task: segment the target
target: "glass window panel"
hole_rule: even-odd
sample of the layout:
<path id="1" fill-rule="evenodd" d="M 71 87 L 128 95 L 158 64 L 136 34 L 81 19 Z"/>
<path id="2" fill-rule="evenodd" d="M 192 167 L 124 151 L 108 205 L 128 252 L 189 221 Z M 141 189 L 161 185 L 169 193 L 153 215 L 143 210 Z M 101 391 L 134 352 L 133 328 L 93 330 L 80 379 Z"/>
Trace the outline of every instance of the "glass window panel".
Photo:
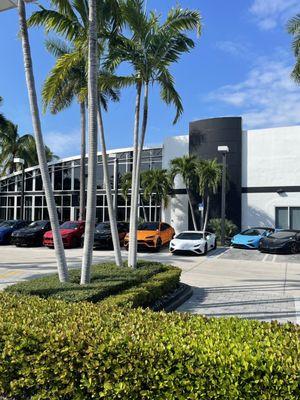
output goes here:
<path id="1" fill-rule="evenodd" d="M 19 195 L 17 198 L 17 206 L 20 206 L 21 204 L 21 198 Z"/>
<path id="2" fill-rule="evenodd" d="M 25 213 L 25 218 L 23 218 L 27 221 L 32 221 L 32 208 L 25 208 L 25 212 L 24 215 Z"/>
<path id="3" fill-rule="evenodd" d="M 288 207 L 276 207 L 275 214 L 275 225 L 277 229 L 288 229 L 289 227 L 289 226 Z"/>
<path id="4" fill-rule="evenodd" d="M 35 196 L 35 207 L 40 206 L 42 206 L 42 196 Z"/>
<path id="5" fill-rule="evenodd" d="M 123 207 L 118 207 L 117 210 L 117 220 L 120 221 L 125 221 L 125 208 Z"/>
<path id="6" fill-rule="evenodd" d="M 55 196 L 55 202 L 57 206 L 61 206 L 62 202 L 62 196 Z"/>
<path id="7" fill-rule="evenodd" d="M 25 196 L 25 206 L 30 207 L 32 206 L 32 196 Z"/>
<path id="8" fill-rule="evenodd" d="M 103 209 L 101 208 L 96 208 L 96 221 L 99 222 L 103 222 Z"/>
<path id="9" fill-rule="evenodd" d="M 62 174 L 61 165 L 55 167 L 54 180 L 54 189 L 57 190 L 61 190 L 62 188 Z"/>
<path id="10" fill-rule="evenodd" d="M 74 168 L 74 190 L 80 190 L 80 169 L 81 168 L 78 167 Z"/>
<path id="11" fill-rule="evenodd" d="M 63 190 L 71 190 L 71 170 L 70 168 L 68 169 L 64 169 L 63 172 Z"/>
<path id="12" fill-rule="evenodd" d="M 34 213 L 34 219 L 35 221 L 40 220 L 44 219 L 43 218 L 43 209 L 39 207 L 37 209 L 35 206 Z"/>
<path id="13" fill-rule="evenodd" d="M 71 201 L 70 196 L 63 196 L 63 206 L 70 206 Z"/>
<path id="14" fill-rule="evenodd" d="M 6 219 L 6 208 L 0 208 L 0 219 Z"/>
<path id="15" fill-rule="evenodd" d="M 79 195 L 72 195 L 72 207 L 78 207 L 79 205 Z"/>
<path id="16" fill-rule="evenodd" d="M 14 178 L 10 178 L 8 181 L 8 191 L 15 191 L 15 178 L 13 177 Z"/>
<path id="17" fill-rule="evenodd" d="M 32 191 L 33 189 L 33 179 L 31 175 L 27 174 L 25 176 L 25 190 L 28 191 Z"/>
<path id="18" fill-rule="evenodd" d="M 62 209 L 62 217 L 63 221 L 69 221 L 70 219 L 70 208 L 66 208 L 66 207 Z"/>
<path id="19" fill-rule="evenodd" d="M 0 197 L 0 205 L 1 207 L 5 207 L 7 204 L 7 197 Z"/>
<path id="20" fill-rule="evenodd" d="M 8 197 L 8 206 L 14 207 L 14 197 Z"/>
<path id="21" fill-rule="evenodd" d="M 39 191 L 43 190 L 43 185 L 41 176 L 39 170 L 38 172 L 39 174 L 37 175 L 35 179 L 36 179 L 36 191 Z"/>
<path id="22" fill-rule="evenodd" d="M 290 227 L 291 229 L 295 229 L 300 230 L 300 207 L 291 207 L 290 210 Z"/>

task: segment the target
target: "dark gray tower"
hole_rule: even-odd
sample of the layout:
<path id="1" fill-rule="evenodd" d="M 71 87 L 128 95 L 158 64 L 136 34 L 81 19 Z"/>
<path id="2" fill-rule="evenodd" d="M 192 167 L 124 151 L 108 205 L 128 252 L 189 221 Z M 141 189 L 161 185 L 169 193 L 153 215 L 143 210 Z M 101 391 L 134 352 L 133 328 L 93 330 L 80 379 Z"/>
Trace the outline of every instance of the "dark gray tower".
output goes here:
<path id="1" fill-rule="evenodd" d="M 217 118 L 195 121 L 190 123 L 189 130 L 189 153 L 203 159 L 210 159 L 217 158 L 221 163 L 221 156 L 217 150 L 218 146 L 228 146 L 230 150 L 227 158 L 228 172 L 228 190 L 226 198 L 226 217 L 234 222 L 240 229 L 241 223 L 241 194 L 242 152 L 242 119 L 239 117 L 225 117 L 223 118 Z M 210 214 L 211 218 L 216 217 L 220 218 L 221 213 L 220 209 L 221 203 L 221 192 L 212 198 Z M 199 199 L 195 198 L 196 203 Z"/>

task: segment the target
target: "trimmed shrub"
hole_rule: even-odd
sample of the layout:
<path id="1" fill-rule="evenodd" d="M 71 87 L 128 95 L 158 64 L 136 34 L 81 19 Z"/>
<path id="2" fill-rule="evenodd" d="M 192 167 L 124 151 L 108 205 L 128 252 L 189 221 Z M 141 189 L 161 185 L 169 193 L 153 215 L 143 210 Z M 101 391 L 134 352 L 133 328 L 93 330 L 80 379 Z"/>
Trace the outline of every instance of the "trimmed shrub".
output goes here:
<path id="1" fill-rule="evenodd" d="M 248 400 L 256 399 L 267 400 L 295 400 L 300 398 L 299 345 L 299 327 L 288 324 L 283 325 L 236 319 L 210 319 L 179 313 L 157 313 L 140 309 L 134 310 L 101 306 L 89 303 L 67 303 L 62 301 L 2 293 L 0 299 L 0 395 L 17 399 L 78 400 L 94 399 L 153 400 L 193 400 L 197 399 Z"/>
<path id="2" fill-rule="evenodd" d="M 87 285 L 80 285 L 80 270 L 70 270 L 70 282 L 65 284 L 60 283 L 56 274 L 15 284 L 6 288 L 6 291 L 13 293 L 18 293 L 26 295 L 35 295 L 45 298 L 54 298 L 72 302 L 88 301 L 91 302 L 98 302 L 109 296 L 114 295 L 130 288 L 138 286 L 157 274 L 162 273 L 167 273 L 167 270 L 174 271 L 174 267 L 166 266 L 162 264 L 149 262 L 140 262 L 136 270 L 129 268 L 120 268 L 115 266 L 115 264 L 104 264 L 93 266 L 92 272 L 91 283 Z M 178 285 L 180 274 L 180 270 L 176 268 L 179 274 L 177 283 Z"/>

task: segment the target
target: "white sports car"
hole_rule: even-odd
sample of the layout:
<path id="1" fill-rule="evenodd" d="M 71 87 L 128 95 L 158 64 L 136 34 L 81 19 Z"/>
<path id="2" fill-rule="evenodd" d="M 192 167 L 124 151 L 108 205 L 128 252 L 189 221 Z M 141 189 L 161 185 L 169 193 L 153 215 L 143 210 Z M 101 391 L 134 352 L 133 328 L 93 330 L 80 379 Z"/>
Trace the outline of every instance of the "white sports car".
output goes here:
<path id="1" fill-rule="evenodd" d="M 216 249 L 217 245 L 216 235 L 209 232 L 197 231 L 185 231 L 180 233 L 173 238 L 170 243 L 169 249 L 171 253 L 176 254 L 174 253 L 187 252 L 191 252 L 198 255 L 202 254 L 206 254 L 209 250 Z"/>

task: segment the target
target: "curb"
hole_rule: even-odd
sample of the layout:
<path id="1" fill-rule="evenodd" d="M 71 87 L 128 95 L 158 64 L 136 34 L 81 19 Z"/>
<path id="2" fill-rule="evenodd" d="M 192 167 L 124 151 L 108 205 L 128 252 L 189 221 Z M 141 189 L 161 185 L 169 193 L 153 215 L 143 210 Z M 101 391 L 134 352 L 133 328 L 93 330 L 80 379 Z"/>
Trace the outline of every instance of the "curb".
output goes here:
<path id="1" fill-rule="evenodd" d="M 174 292 L 162 299 L 152 307 L 150 308 L 154 311 L 161 311 L 170 312 L 174 311 L 181 305 L 185 302 L 193 295 L 193 291 L 191 287 L 189 285 L 182 283 L 180 283 L 178 287 Z"/>

